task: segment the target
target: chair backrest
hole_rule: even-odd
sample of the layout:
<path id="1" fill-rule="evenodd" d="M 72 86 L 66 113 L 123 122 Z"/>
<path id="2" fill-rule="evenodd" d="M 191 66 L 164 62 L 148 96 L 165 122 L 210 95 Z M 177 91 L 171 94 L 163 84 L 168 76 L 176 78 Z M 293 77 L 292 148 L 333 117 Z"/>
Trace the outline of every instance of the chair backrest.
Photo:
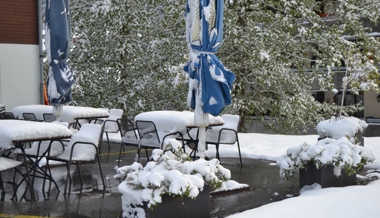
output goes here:
<path id="1" fill-rule="evenodd" d="M 237 131 L 238 129 L 238 128 L 240 121 L 240 116 L 238 115 L 226 114 L 224 114 L 221 116 L 222 118 L 225 123 L 224 122 L 223 128 L 235 129 L 233 130 Z"/>
<path id="2" fill-rule="evenodd" d="M 207 130 L 207 137 L 206 141 L 210 143 L 213 142 L 215 143 L 219 141 L 220 143 L 229 144 L 235 143 L 237 139 L 236 135 L 237 133 L 240 120 L 240 116 L 237 115 L 225 114 L 221 116 L 224 122 L 223 126 L 217 126 L 210 128 L 212 129 Z M 220 131 L 223 131 L 221 135 Z M 220 135 L 220 140 L 219 138 Z"/>
<path id="3" fill-rule="evenodd" d="M 43 116 L 45 122 L 51 122 L 56 121 L 56 117 L 51 113 L 44 113 Z"/>
<path id="4" fill-rule="evenodd" d="M 23 116 L 24 120 L 35 121 L 37 121 L 37 119 L 34 113 L 23 113 Z"/>
<path id="5" fill-rule="evenodd" d="M 118 119 L 117 121 L 120 131 L 121 140 L 124 145 L 127 145 L 138 146 L 139 142 L 140 142 L 137 129 L 131 120 L 126 118 L 120 118 L 122 119 Z"/>
<path id="6" fill-rule="evenodd" d="M 161 143 L 159 135 L 157 131 L 156 126 L 153 121 L 146 121 L 138 120 L 134 122 L 136 122 L 136 126 L 138 131 L 140 140 L 140 144 L 143 146 L 152 147 L 156 147 L 160 148 L 161 147 Z"/>
<path id="7" fill-rule="evenodd" d="M 113 109 L 115 108 L 109 110 L 109 112 L 110 116 L 109 114 L 109 119 L 117 120 L 117 119 L 121 118 L 124 112 L 122 109 Z"/>
<path id="8" fill-rule="evenodd" d="M 15 119 L 15 117 L 13 113 L 11 112 L 3 112 L 2 115 L 2 119 Z"/>
<path id="9" fill-rule="evenodd" d="M 123 112 L 123 110 L 121 109 L 110 109 L 109 114 L 110 112 L 110 116 L 104 121 L 104 131 L 108 133 L 115 133 L 119 131 L 119 127 L 117 121 L 118 119 L 122 118 Z"/>
<path id="10" fill-rule="evenodd" d="M 100 144 L 102 139 L 103 129 L 102 125 L 98 124 L 83 124 L 78 132 L 72 136 L 68 145 L 64 152 L 65 154 L 65 158 L 68 159 L 73 145 L 74 147 L 72 158 L 74 160 L 81 160 L 86 161 L 93 160 L 97 153 L 97 149 Z M 81 142 L 90 143 L 94 144 L 97 148 L 95 149 L 93 145 L 81 143 Z"/>
<path id="11" fill-rule="evenodd" d="M 1 104 L 0 105 L 0 114 L 6 111 L 5 109 L 5 105 Z"/>

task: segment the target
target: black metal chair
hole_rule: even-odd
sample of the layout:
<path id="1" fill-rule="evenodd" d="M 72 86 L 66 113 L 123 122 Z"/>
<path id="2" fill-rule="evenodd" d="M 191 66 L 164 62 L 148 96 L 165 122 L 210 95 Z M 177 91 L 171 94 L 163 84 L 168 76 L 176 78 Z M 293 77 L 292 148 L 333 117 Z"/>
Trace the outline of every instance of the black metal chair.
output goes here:
<path id="1" fill-rule="evenodd" d="M 34 113 L 23 113 L 23 116 L 24 120 L 33 121 L 38 121 Z"/>
<path id="2" fill-rule="evenodd" d="M 47 158 L 51 156 L 56 156 L 60 154 L 64 151 L 65 147 L 63 140 L 55 140 L 49 141 L 41 141 L 29 142 L 29 148 L 22 145 L 18 146 L 14 153 L 17 155 L 17 159 L 22 158 L 26 161 L 30 163 L 29 169 L 30 174 L 32 174 L 32 178 L 38 178 L 43 179 L 42 188 L 42 193 L 44 198 L 46 199 L 45 190 L 46 180 L 49 180 L 49 192 L 50 190 L 52 182 L 58 191 L 59 191 L 58 185 L 54 179 L 52 178 L 50 168 L 44 168 L 49 166 L 40 163 L 43 158 Z M 24 194 L 21 199 L 25 197 L 25 194 Z M 25 175 L 23 179 L 25 181 Z M 32 179 L 32 185 L 34 180 Z"/>
<path id="3" fill-rule="evenodd" d="M 237 131 L 239 124 L 240 120 L 240 116 L 236 115 L 232 115 L 226 114 L 221 116 L 225 122 L 223 126 L 219 126 L 213 127 L 206 131 L 209 131 L 208 137 L 206 139 L 206 145 L 213 144 L 216 146 L 216 156 L 220 161 L 219 150 L 219 145 L 222 144 L 228 144 L 232 145 L 236 143 L 237 143 L 241 168 L 242 166 L 242 161 L 240 149 L 240 145 L 238 137 L 238 133 Z"/>
<path id="4" fill-rule="evenodd" d="M 67 185 L 68 187 L 68 194 L 70 195 L 72 183 L 72 179 L 70 174 L 71 164 L 75 163 L 79 174 L 80 182 L 80 193 L 83 187 L 83 182 L 81 174 L 80 166 L 85 163 L 97 161 L 103 186 L 103 191 L 105 191 L 105 181 L 102 170 L 101 163 L 99 155 L 99 146 L 102 139 L 104 125 L 96 124 L 83 124 L 78 132 L 72 136 L 66 148 L 62 154 L 58 156 L 54 157 L 47 157 L 49 166 L 56 164 L 57 161 L 66 164 L 67 170 L 67 177 L 66 181 L 64 194 L 67 194 Z"/>
<path id="5" fill-rule="evenodd" d="M 138 147 L 138 151 L 137 156 L 138 156 L 138 160 L 139 162 L 141 148 L 144 148 L 146 152 L 147 159 L 149 160 L 148 148 L 149 149 L 163 149 L 165 139 L 168 137 L 172 137 L 174 138 L 179 137 L 183 139 L 182 133 L 178 132 L 170 133 L 158 132 L 155 124 L 151 121 L 146 121 L 138 120 L 136 121 L 136 125 L 139 135 L 139 139 L 140 139 Z M 183 141 L 182 139 L 182 144 L 184 144 Z"/>
<path id="6" fill-rule="evenodd" d="M 117 120 L 121 118 L 123 114 L 123 110 L 121 109 L 110 109 L 109 113 L 110 115 L 108 118 L 104 119 L 104 132 L 106 136 L 108 145 L 109 150 L 110 148 L 109 135 L 109 133 L 118 133 L 120 129 L 118 124 L 117 121 Z"/>
<path id="7" fill-rule="evenodd" d="M 126 146 L 131 146 L 138 147 L 139 145 L 139 139 L 138 135 L 137 130 L 133 123 L 130 119 L 124 118 L 117 119 L 117 121 L 121 138 L 121 142 L 118 161 L 118 167 L 120 164 L 122 151 L 125 145 Z"/>
<path id="8" fill-rule="evenodd" d="M 51 113 L 44 113 L 43 116 L 45 122 L 52 122 L 56 120 L 56 117 Z"/>
<path id="9" fill-rule="evenodd" d="M 21 175 L 23 175 L 19 169 L 18 168 L 24 163 L 20 161 L 19 161 L 6 157 L 6 155 L 2 154 L 0 156 L 0 181 L 1 197 L 1 201 L 4 201 L 5 193 L 5 188 L 4 183 L 7 183 L 12 185 L 13 190 L 12 199 L 17 201 L 17 185 L 15 181 L 16 173 L 16 172 L 20 174 Z M 1 174 L 1 173 L 7 171 L 10 170 L 14 170 L 13 174 L 12 179 L 8 181 L 4 180 Z"/>
<path id="10" fill-rule="evenodd" d="M 11 112 L 3 112 L 2 115 L 2 119 L 16 119 L 13 113 Z"/>
<path id="11" fill-rule="evenodd" d="M 6 111 L 5 106 L 5 105 L 0 104 L 0 114 Z"/>

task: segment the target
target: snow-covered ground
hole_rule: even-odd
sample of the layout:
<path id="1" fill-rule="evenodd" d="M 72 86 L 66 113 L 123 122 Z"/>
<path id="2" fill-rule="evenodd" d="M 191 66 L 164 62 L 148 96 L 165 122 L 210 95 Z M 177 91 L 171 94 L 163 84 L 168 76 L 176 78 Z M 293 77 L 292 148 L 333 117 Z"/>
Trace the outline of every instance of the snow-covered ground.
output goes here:
<path id="1" fill-rule="evenodd" d="M 355 186 L 340 188 L 326 188 L 322 189 L 317 185 L 310 187 L 306 190 L 301 192 L 300 196 L 269 204 L 231 216 L 232 218 L 239 217 L 260 217 L 264 218 L 273 217 L 306 217 L 310 218 L 315 217 L 359 217 L 374 218 L 380 217 L 380 210 L 376 207 L 380 193 L 380 180 L 375 180 L 364 186 Z M 305 143 L 314 144 L 318 141 L 318 135 L 282 135 L 251 133 L 239 133 L 239 139 L 241 147 L 242 158 L 265 159 L 275 161 L 279 160 L 282 155 L 286 153 L 288 148 Z M 370 173 L 366 175 L 380 178 L 380 144 L 379 146 L 380 137 L 372 137 L 368 138 L 364 138 L 364 146 L 372 151 L 373 155 L 378 158 L 364 167 Z M 238 150 L 236 145 L 220 145 L 220 157 L 234 157 L 238 158 Z M 215 146 L 210 145 L 206 154 L 208 156 L 215 156 Z M 120 142 L 120 135 L 118 134 L 110 134 L 110 141 Z"/>
<path id="2" fill-rule="evenodd" d="M 326 188 L 322 189 L 318 186 L 310 187 L 308 191 L 303 191 L 300 196 L 269 204 L 237 214 L 231 215 L 231 218 L 245 217 L 266 218 L 274 217 L 311 218 L 329 217 L 333 218 L 346 217 L 356 217 L 376 218 L 380 217 L 380 210 L 376 207 L 380 194 L 380 180 L 376 180 L 364 186 L 355 186 L 340 188 Z M 239 133 L 242 157 L 245 158 L 264 159 L 277 161 L 281 155 L 285 154 L 288 148 L 305 142 L 311 144 L 317 143 L 318 135 L 283 135 L 250 133 Z M 369 171 L 374 170 L 380 171 L 380 137 L 369 137 L 364 139 L 364 144 L 366 148 L 370 149 L 377 159 L 372 163 L 366 165 L 365 169 Z M 238 157 L 237 145 L 220 145 L 220 157 Z M 210 156 L 215 156 L 215 146 L 210 146 L 206 154 Z M 369 175 L 380 177 L 380 173 L 375 172 Z M 119 140 L 117 134 L 111 139 L 115 141 Z"/>

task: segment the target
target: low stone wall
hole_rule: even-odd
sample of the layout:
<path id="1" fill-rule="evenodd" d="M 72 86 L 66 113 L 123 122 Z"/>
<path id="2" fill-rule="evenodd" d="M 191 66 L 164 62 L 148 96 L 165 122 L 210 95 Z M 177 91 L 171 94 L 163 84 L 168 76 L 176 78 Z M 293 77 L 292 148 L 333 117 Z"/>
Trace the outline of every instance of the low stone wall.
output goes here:
<path id="1" fill-rule="evenodd" d="M 366 137 L 379 137 L 380 135 L 380 125 L 378 124 L 369 124 L 365 131 L 364 130 L 363 136 Z"/>

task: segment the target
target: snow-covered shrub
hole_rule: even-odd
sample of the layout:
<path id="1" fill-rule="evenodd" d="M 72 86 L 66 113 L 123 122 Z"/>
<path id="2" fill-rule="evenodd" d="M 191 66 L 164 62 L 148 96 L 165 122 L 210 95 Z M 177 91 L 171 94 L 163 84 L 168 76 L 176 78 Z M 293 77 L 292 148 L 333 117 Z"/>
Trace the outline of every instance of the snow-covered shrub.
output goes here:
<path id="1" fill-rule="evenodd" d="M 165 150 L 156 149 L 152 151 L 152 156 L 153 161 L 148 162 L 144 168 L 141 164 L 136 162 L 129 166 L 124 166 L 116 169 L 117 173 L 113 178 L 118 178 L 124 181 L 118 185 L 119 190 L 122 194 L 123 208 L 123 217 L 139 217 L 145 215 L 144 209 L 138 207 L 146 203 L 149 208 L 153 209 L 154 206 L 162 202 L 162 196 L 165 194 L 177 198 L 188 197 L 193 199 L 196 198 L 205 185 L 211 186 L 211 190 L 219 189 L 223 182 L 228 180 L 231 176 L 230 171 L 221 166 L 217 159 L 213 159 L 209 161 L 202 159 L 191 161 L 189 157 L 182 149 L 182 144 L 174 139 L 169 139 L 165 141 Z"/>
<path id="2" fill-rule="evenodd" d="M 345 170 L 349 175 L 356 172 L 356 170 L 361 169 L 366 164 L 374 161 L 375 157 L 370 150 L 361 145 L 355 137 L 359 132 L 363 132 L 367 125 L 365 122 L 353 117 L 344 117 L 342 116 L 337 118 L 333 117 L 332 119 L 323 121 L 317 125 L 317 129 L 320 139 L 317 143 L 313 145 L 305 143 L 289 148 L 286 153 L 277 161 L 277 164 L 280 168 L 280 176 L 285 179 L 293 176 L 297 168 L 303 168 L 310 163 L 314 164 L 318 169 L 326 165 L 334 165 L 334 175 L 339 176 L 341 175 L 341 169 Z"/>

